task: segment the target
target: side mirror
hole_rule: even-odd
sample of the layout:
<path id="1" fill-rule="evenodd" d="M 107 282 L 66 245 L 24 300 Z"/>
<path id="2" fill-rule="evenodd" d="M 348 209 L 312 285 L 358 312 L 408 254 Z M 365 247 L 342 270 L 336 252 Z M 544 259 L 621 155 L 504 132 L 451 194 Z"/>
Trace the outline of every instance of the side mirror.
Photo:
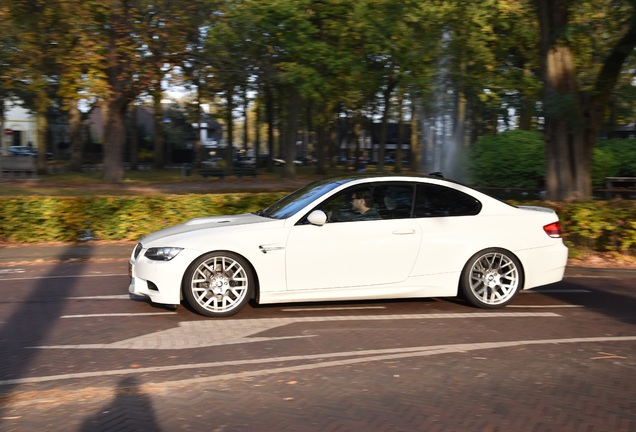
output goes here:
<path id="1" fill-rule="evenodd" d="M 327 221 L 327 216 L 325 212 L 321 210 L 314 210 L 309 214 L 307 218 L 308 222 L 314 225 L 320 226 L 324 225 Z"/>

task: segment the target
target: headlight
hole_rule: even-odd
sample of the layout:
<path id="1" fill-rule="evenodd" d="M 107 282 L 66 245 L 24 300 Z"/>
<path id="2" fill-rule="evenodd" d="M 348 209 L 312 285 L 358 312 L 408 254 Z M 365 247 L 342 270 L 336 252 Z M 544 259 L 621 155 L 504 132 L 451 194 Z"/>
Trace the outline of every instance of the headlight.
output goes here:
<path id="1" fill-rule="evenodd" d="M 150 248 L 146 251 L 145 255 L 148 259 L 152 260 L 161 261 L 168 261 L 172 259 L 181 252 L 184 248 L 170 247 L 157 247 L 153 248 Z"/>

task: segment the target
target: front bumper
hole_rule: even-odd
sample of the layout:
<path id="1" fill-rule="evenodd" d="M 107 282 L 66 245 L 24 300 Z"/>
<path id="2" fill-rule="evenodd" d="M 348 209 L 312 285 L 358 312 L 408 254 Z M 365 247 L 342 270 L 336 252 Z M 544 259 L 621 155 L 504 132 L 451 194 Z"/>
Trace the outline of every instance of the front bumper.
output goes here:
<path id="1" fill-rule="evenodd" d="M 173 305 L 178 305 L 182 299 L 182 292 L 181 287 L 184 274 L 192 261 L 201 255 L 201 251 L 189 249 L 184 249 L 175 257 L 169 261 L 157 261 L 151 260 L 145 257 L 146 248 L 142 248 L 135 258 L 135 252 L 131 257 L 129 263 L 129 268 L 130 282 L 128 290 L 130 294 L 149 298 L 153 303 Z"/>

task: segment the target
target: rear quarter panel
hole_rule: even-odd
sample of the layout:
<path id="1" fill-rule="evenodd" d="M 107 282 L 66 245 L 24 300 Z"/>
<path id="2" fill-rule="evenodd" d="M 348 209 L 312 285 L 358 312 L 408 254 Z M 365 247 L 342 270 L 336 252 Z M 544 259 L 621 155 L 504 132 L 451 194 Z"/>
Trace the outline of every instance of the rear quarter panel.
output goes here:
<path id="1" fill-rule="evenodd" d="M 526 288 L 557 278 L 556 274 L 563 269 L 567 260 L 567 250 L 560 238 L 551 238 L 543 231 L 543 226 L 558 220 L 558 216 L 554 213 L 512 207 L 502 203 L 491 206 L 485 205 L 479 215 L 472 216 L 421 218 L 417 220 L 422 230 L 422 247 L 413 270 L 413 276 L 424 276 L 445 273 L 456 273 L 459 281 L 459 274 L 471 256 L 482 250 L 489 248 L 500 248 L 510 251 L 520 259 L 526 276 Z M 544 277 L 539 274 L 546 272 L 553 274 Z"/>

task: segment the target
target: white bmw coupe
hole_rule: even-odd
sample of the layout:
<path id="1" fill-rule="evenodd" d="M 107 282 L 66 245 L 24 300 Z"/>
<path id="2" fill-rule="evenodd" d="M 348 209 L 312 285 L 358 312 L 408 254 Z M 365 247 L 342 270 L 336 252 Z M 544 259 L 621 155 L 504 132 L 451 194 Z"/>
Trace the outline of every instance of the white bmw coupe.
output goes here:
<path id="1" fill-rule="evenodd" d="M 237 313 L 251 300 L 261 304 L 299 302 L 464 296 L 472 305 L 483 308 L 500 308 L 510 303 L 519 291 L 557 282 L 563 278 L 568 252 L 561 237 L 561 228 L 557 214 L 551 209 L 533 206 L 512 206 L 461 184 L 436 176 L 369 176 L 360 175 L 313 182 L 281 199 L 265 209 L 249 214 L 200 218 L 155 232 L 141 239 L 130 257 L 130 294 L 144 296 L 157 304 L 178 305 L 184 300 L 198 313 L 211 317 L 225 317 Z"/>

